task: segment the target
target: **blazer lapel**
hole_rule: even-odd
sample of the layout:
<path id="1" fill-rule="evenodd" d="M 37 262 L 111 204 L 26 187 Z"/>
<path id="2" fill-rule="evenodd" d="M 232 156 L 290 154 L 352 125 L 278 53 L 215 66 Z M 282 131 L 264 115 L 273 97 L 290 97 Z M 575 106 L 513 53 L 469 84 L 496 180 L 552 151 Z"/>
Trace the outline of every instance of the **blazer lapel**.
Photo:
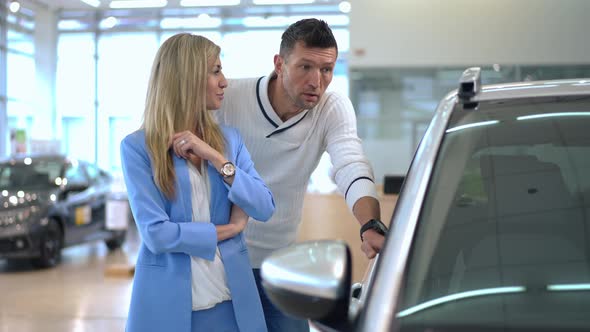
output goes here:
<path id="1" fill-rule="evenodd" d="M 179 220 L 183 220 L 187 216 L 191 217 L 185 221 L 189 222 L 192 221 L 192 211 L 191 196 L 192 192 L 191 189 L 189 173 L 187 164 L 186 160 L 177 156 L 173 152 L 173 159 L 176 176 L 176 195 L 175 204 L 179 210 L 183 213 L 174 219 Z"/>
<path id="2" fill-rule="evenodd" d="M 209 179 L 211 193 L 210 191 L 210 219 L 213 224 L 218 224 L 218 218 L 216 218 L 216 214 L 217 210 L 216 207 L 219 207 L 221 202 L 219 202 L 220 197 L 220 193 L 222 193 L 224 188 L 219 187 L 223 187 L 223 183 L 220 182 L 217 170 L 214 168 L 210 162 L 208 162 L 208 168 L 207 172 Z"/>

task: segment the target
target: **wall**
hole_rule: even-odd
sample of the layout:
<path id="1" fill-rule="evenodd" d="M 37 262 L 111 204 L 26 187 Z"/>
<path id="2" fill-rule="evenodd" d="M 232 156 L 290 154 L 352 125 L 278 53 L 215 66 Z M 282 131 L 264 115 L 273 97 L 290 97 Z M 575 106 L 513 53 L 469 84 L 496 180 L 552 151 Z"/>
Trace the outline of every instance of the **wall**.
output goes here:
<path id="1" fill-rule="evenodd" d="M 587 16 L 590 11 L 590 0 L 496 0 L 490 1 L 446 0 L 353 0 L 350 18 L 350 67 L 428 66 L 478 64 L 577 64 L 590 62 L 590 43 L 586 42 L 590 24 Z"/>

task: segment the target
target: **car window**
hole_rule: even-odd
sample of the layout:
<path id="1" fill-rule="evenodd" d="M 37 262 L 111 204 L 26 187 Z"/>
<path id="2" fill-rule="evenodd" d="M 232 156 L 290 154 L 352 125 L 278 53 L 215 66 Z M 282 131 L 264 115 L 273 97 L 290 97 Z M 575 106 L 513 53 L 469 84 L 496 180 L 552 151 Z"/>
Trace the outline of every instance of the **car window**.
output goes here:
<path id="1" fill-rule="evenodd" d="M 32 161 L 26 163 L 22 162 L 7 162 L 0 165 L 0 188 L 4 190 L 39 189 L 49 188 L 55 186 L 55 180 L 60 174 L 62 169 L 62 165 L 59 161 L 49 160 L 38 160 L 32 159 Z"/>
<path id="2" fill-rule="evenodd" d="M 86 170 L 89 177 L 92 183 L 102 184 L 107 183 L 110 179 L 109 175 L 105 171 L 101 170 L 96 166 L 92 164 L 86 164 Z"/>
<path id="3" fill-rule="evenodd" d="M 99 176 L 97 168 L 94 165 L 90 164 L 86 164 L 86 169 L 88 176 L 92 183 L 97 181 Z"/>
<path id="4" fill-rule="evenodd" d="M 484 329 L 488 331 L 512 329 L 521 330 L 547 328 L 559 321 L 559 328 L 590 328 L 590 316 L 586 312 L 590 305 L 590 241 L 590 102 L 589 98 L 573 97 L 545 98 L 481 102 L 476 109 L 464 110 L 459 104 L 451 116 L 439 153 L 421 212 L 405 276 L 403 291 L 397 315 L 402 331 L 430 328 L 452 330 Z"/>
<path id="5" fill-rule="evenodd" d="M 89 186 L 89 181 L 82 165 L 77 162 L 73 162 L 68 164 L 66 168 L 65 177 L 69 186 Z"/>

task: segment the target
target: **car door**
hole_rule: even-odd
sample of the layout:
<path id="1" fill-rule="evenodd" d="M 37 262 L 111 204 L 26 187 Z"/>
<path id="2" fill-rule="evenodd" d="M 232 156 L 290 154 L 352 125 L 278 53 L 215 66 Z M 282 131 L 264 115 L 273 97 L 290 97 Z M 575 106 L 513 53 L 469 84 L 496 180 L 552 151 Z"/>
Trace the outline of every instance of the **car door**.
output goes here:
<path id="1" fill-rule="evenodd" d="M 89 178 L 91 190 L 90 195 L 92 196 L 90 204 L 92 212 L 92 227 L 97 233 L 105 230 L 106 216 L 106 205 L 109 198 L 110 188 L 110 184 L 106 175 L 102 172 L 93 164 L 85 164 L 86 172 Z"/>
<path id="2" fill-rule="evenodd" d="M 62 202 L 67 213 L 66 219 L 65 236 L 65 244 L 68 245 L 84 242 L 88 236 L 92 234 L 96 228 L 93 224 L 93 208 L 95 208 L 96 200 L 94 193 L 94 188 L 91 187 L 91 182 L 82 163 L 73 161 L 65 165 L 64 176 L 65 182 L 62 197 Z"/>

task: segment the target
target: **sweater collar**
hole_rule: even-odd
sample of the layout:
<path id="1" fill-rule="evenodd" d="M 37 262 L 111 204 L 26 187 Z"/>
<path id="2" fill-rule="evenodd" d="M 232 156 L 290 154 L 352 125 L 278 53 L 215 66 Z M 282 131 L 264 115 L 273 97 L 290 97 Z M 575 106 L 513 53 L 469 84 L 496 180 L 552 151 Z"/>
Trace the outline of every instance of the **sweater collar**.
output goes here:
<path id="1" fill-rule="evenodd" d="M 273 132 L 266 136 L 267 137 L 286 130 L 294 126 L 298 123 L 303 120 L 309 111 L 309 109 L 302 112 L 284 122 L 282 120 L 277 114 L 270 102 L 268 94 L 268 89 L 269 83 L 272 79 L 276 79 L 276 75 L 273 71 L 270 75 L 259 78 L 256 85 L 257 100 L 262 114 L 271 125 L 276 128 Z"/>

